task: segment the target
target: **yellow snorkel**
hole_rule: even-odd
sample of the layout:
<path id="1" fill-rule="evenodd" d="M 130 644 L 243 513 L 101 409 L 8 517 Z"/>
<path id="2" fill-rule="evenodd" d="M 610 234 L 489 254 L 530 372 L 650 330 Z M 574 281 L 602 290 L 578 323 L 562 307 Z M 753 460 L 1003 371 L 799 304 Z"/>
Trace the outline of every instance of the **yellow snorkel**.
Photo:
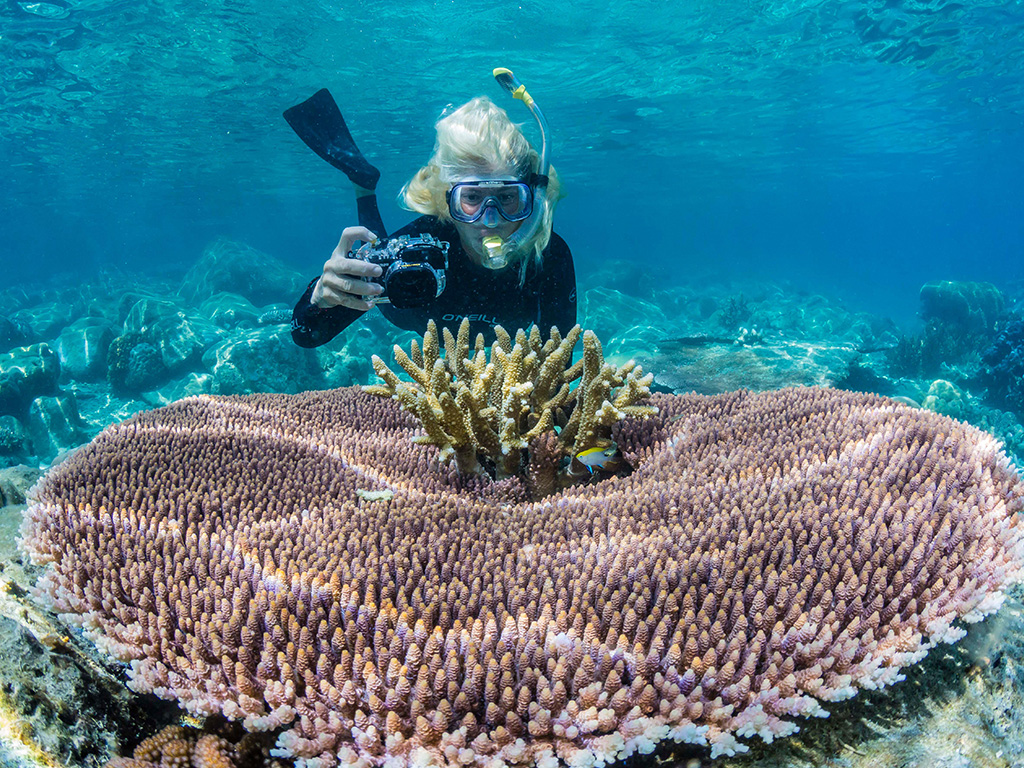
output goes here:
<path id="1" fill-rule="evenodd" d="M 502 268 L 508 264 L 511 256 L 521 249 L 523 245 L 532 239 L 543 221 L 546 204 L 546 193 L 549 169 L 549 135 L 547 123 L 541 111 L 524 86 L 508 68 L 495 68 L 492 73 L 498 83 L 515 98 L 521 100 L 530 110 L 537 121 L 541 132 L 542 146 L 538 171 L 535 176 L 533 193 L 534 203 L 532 213 L 506 241 L 496 236 L 488 236 L 482 241 L 486 252 L 486 265 L 493 269 Z"/>

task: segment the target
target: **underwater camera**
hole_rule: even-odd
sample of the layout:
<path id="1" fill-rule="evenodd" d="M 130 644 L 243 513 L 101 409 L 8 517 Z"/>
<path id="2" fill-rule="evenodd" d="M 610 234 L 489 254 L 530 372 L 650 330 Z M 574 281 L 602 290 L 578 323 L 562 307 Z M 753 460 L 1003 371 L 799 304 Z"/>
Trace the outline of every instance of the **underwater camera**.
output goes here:
<path id="1" fill-rule="evenodd" d="M 447 268 L 449 243 L 441 241 L 427 233 L 414 236 L 404 235 L 393 238 L 382 238 L 373 244 L 366 244 L 350 254 L 350 258 L 356 258 L 380 265 L 383 270 L 381 276 L 366 279 L 380 284 L 384 292 L 374 298 L 375 303 L 389 303 L 400 309 L 419 307 L 429 304 L 442 293 L 445 287 L 445 272 Z"/>

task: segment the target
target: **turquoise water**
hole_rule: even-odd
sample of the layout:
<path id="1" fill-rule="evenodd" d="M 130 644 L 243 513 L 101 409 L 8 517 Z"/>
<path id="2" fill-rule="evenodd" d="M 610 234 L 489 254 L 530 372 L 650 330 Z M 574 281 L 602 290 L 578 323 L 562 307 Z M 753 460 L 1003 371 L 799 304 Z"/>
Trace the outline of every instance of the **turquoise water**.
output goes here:
<path id="1" fill-rule="evenodd" d="M 10 2 L 0 5 L 0 160 L 0 247 L 7 281 L 38 286 L 61 274 L 74 280 L 111 266 L 164 272 L 187 268 L 216 235 L 236 237 L 314 275 L 355 212 L 345 178 L 310 153 L 281 119 L 281 111 L 325 85 L 335 94 L 364 153 L 381 166 L 384 219 L 394 228 L 411 218 L 392 203 L 395 192 L 430 155 L 433 122 L 445 106 L 484 93 L 503 103 L 534 137 L 532 120 L 489 76 L 494 65 L 512 67 L 544 108 L 553 132 L 553 160 L 568 190 L 555 226 L 575 250 L 579 273 L 621 256 L 649 263 L 655 276 L 785 279 L 912 322 L 920 284 L 932 279 L 1019 280 L 1024 272 L 1024 207 L 1018 186 L 1024 163 L 1024 8 L 1020 3 L 892 2 L 568 2 L 237 3 L 80 1 Z"/>

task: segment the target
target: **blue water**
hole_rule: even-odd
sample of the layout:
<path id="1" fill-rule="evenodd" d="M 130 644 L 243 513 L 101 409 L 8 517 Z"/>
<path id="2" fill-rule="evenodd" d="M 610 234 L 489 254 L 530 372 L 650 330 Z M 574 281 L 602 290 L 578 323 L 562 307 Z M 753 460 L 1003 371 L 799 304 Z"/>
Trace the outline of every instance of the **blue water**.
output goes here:
<path id="1" fill-rule="evenodd" d="M 280 112 L 325 85 L 335 94 L 363 151 L 382 168 L 381 198 L 386 223 L 395 228 L 412 217 L 393 203 L 394 194 L 431 153 L 434 122 L 446 105 L 487 93 L 536 135 L 528 111 L 501 91 L 489 74 L 494 65 L 512 67 L 544 109 L 553 132 L 553 159 L 568 193 L 555 226 L 571 245 L 581 276 L 610 259 L 627 258 L 655 277 L 701 280 L 764 277 L 844 298 L 853 306 L 913 322 L 920 284 L 935 279 L 991 280 L 1002 286 L 1024 278 L 1024 201 L 1019 190 L 1024 161 L 1024 6 L 1019 2 L 615 2 L 466 2 L 259 3 L 134 0 L 9 1 L 0 6 L 0 252 L 7 284 L 43 285 L 56 278 L 78 280 L 109 267 L 169 273 L 184 270 L 219 234 L 241 239 L 314 275 L 355 212 L 346 179 L 308 151 L 282 120 Z"/>

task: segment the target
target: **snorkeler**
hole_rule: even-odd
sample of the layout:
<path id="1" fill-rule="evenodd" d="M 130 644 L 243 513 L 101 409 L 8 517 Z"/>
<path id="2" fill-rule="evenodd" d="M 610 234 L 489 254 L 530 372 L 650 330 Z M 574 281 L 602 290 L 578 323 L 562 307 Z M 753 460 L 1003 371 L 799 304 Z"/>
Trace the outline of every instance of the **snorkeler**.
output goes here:
<path id="1" fill-rule="evenodd" d="M 400 197 L 404 208 L 424 214 L 387 238 L 374 193 L 380 173 L 359 152 L 332 97 L 325 89 L 284 113 L 289 125 L 320 156 L 347 174 L 355 187 L 359 226 L 346 228 L 322 272 L 310 284 L 293 311 L 292 337 L 299 346 L 314 347 L 326 343 L 376 304 L 395 326 L 421 333 L 429 320 L 454 329 L 467 317 L 473 334 L 481 331 L 490 342 L 495 324 L 509 329 L 556 326 L 564 331 L 576 324 L 576 292 L 573 259 L 566 243 L 551 229 L 555 205 L 561 196 L 558 178 L 548 162 L 549 145 L 545 118 L 524 88 L 507 69 L 497 69 L 494 74 L 500 85 L 528 105 L 541 127 L 544 150 L 539 154 L 503 110 L 486 97 L 477 97 L 436 122 L 437 139 L 432 157 L 403 188 Z"/>

